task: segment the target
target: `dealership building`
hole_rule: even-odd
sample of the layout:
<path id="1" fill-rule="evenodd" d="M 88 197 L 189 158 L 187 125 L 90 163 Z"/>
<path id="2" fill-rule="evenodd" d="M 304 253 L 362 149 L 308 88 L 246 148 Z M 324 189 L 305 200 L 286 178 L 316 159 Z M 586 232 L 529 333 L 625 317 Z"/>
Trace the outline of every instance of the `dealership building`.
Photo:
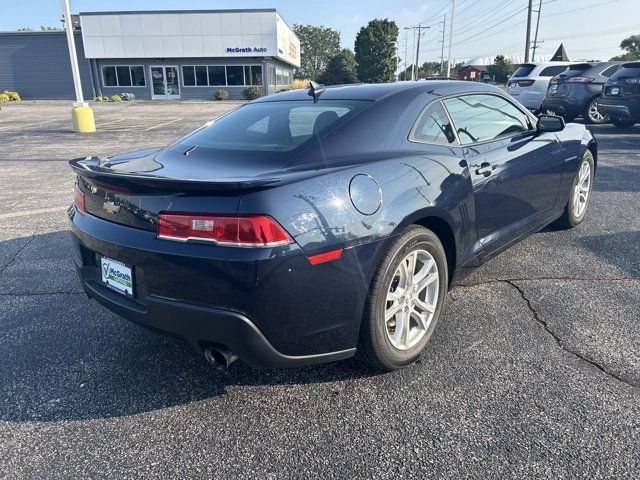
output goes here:
<path id="1" fill-rule="evenodd" d="M 216 90 L 226 90 L 231 98 L 241 98 L 243 89 L 255 85 L 270 93 L 289 88 L 293 79 L 293 69 L 300 66 L 300 42 L 296 35 L 274 8 L 243 10 L 210 10 L 86 12 L 73 16 L 72 21 L 84 96 L 89 99 L 101 94 L 108 96 L 129 92 L 142 99 L 212 99 Z M 66 36 L 63 31 L 39 31 L 35 32 L 0 32 L 0 90 L 18 91 L 24 99 L 58 99 L 75 98 Z"/>

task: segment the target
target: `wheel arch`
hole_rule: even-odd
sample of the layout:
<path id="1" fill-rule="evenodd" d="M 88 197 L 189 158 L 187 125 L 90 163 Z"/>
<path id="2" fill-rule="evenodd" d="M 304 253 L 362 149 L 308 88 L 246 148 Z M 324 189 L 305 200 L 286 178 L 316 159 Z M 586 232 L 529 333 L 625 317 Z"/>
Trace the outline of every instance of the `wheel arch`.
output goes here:
<path id="1" fill-rule="evenodd" d="M 439 239 L 445 251 L 447 263 L 448 277 L 448 283 L 451 284 L 451 283 L 456 266 L 456 259 L 457 257 L 455 236 L 453 230 L 448 222 L 440 216 L 428 213 L 424 216 L 422 216 L 413 220 L 412 224 L 420 225 L 432 231 Z"/>

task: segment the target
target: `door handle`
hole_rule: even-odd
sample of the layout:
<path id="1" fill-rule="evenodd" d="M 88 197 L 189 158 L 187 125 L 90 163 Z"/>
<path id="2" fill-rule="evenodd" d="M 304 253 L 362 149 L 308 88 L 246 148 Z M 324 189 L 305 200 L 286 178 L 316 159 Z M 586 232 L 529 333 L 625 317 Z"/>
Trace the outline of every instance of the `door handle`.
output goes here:
<path id="1" fill-rule="evenodd" d="M 478 175 L 482 175 L 485 177 L 492 175 L 493 171 L 495 168 L 495 166 L 493 166 L 487 162 L 483 162 L 480 166 L 480 168 L 476 169 L 476 174 Z"/>

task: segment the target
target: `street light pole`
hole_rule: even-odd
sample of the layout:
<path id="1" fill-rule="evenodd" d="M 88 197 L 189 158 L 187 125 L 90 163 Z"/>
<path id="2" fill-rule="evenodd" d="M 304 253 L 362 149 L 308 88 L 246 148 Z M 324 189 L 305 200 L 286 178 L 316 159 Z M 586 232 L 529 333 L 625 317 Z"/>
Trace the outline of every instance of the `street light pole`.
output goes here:
<path id="1" fill-rule="evenodd" d="M 450 77 L 451 67 L 452 42 L 454 29 L 455 4 L 455 0 L 452 0 L 452 7 L 450 27 L 449 34 L 448 59 L 447 66 L 447 77 Z"/>
<path id="2" fill-rule="evenodd" d="M 529 62 L 530 55 L 531 33 L 532 11 L 533 4 L 533 0 L 528 0 L 528 12 L 527 21 L 526 36 L 525 53 L 525 57 L 524 62 Z"/>
<path id="3" fill-rule="evenodd" d="M 72 116 L 75 131 L 81 133 L 90 133 L 95 132 L 95 124 L 93 112 L 84 100 L 83 95 L 75 45 L 73 27 L 70 10 L 69 0 L 61 0 L 68 46 L 72 73 L 76 97 L 76 101 L 73 105 Z"/>

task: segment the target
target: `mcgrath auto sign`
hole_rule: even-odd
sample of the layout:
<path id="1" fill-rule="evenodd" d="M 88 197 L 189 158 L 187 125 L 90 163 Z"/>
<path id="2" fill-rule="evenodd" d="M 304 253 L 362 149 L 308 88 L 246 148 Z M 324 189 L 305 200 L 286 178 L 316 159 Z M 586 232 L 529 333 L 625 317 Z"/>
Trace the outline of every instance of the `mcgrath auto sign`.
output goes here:
<path id="1" fill-rule="evenodd" d="M 226 49 L 226 53 L 267 53 L 268 49 L 265 47 L 227 47 Z"/>

